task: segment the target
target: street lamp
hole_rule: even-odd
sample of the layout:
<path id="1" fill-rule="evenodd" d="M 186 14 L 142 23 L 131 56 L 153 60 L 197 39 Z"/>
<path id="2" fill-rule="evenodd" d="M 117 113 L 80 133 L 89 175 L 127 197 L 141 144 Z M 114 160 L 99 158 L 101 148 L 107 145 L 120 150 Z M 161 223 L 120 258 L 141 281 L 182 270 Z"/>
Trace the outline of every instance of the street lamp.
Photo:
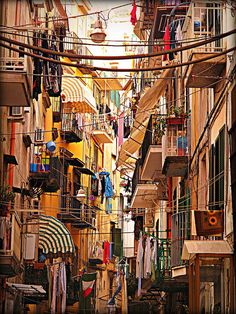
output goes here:
<path id="1" fill-rule="evenodd" d="M 94 43 L 101 43 L 105 40 L 106 34 L 102 26 L 102 21 L 100 19 L 99 14 L 97 19 L 98 20 L 96 20 L 94 25 L 94 29 L 90 35 L 91 39 Z"/>

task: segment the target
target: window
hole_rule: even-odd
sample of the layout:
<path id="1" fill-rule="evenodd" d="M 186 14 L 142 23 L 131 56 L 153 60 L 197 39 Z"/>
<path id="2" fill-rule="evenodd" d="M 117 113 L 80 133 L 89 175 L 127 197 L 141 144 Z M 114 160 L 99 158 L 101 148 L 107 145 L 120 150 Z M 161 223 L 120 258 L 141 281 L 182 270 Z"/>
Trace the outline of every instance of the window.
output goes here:
<path id="1" fill-rule="evenodd" d="M 209 153 L 209 210 L 217 210 L 224 209 L 224 167 L 225 135 L 225 127 L 223 127 L 220 132 L 214 144 L 212 144 Z"/>
<path id="2" fill-rule="evenodd" d="M 23 113 L 22 107 L 10 107 L 9 111 L 9 115 L 13 117 L 22 117 L 22 113 Z"/>

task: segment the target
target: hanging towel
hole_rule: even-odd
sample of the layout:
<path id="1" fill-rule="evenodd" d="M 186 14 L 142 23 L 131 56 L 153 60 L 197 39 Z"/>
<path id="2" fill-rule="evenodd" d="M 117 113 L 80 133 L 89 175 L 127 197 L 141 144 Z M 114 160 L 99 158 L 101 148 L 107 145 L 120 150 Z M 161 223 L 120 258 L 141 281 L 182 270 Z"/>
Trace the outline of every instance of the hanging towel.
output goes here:
<path id="1" fill-rule="evenodd" d="M 180 46 L 182 39 L 182 32 L 180 22 L 179 22 L 176 30 L 176 34 L 175 39 L 178 45 L 179 44 Z"/>
<path id="2" fill-rule="evenodd" d="M 131 15 L 130 22 L 133 24 L 131 25 L 135 25 L 137 21 L 136 13 L 137 7 L 135 1 L 133 3 L 133 7 L 131 12 L 130 15 Z"/>
<path id="3" fill-rule="evenodd" d="M 123 144 L 124 134 L 124 112 L 122 112 L 119 117 L 118 122 L 118 143 L 119 147 Z"/>
<path id="4" fill-rule="evenodd" d="M 170 32 L 168 24 L 165 29 L 165 33 L 163 38 L 164 42 L 164 51 L 170 50 Z M 163 57 L 163 61 L 167 61 L 168 57 L 167 59 L 167 55 L 164 55 Z"/>
<path id="5" fill-rule="evenodd" d="M 150 241 L 150 237 L 147 237 L 146 240 L 145 252 L 144 259 L 144 278 L 149 278 L 149 277 L 151 273 L 151 250 Z"/>
<path id="6" fill-rule="evenodd" d="M 136 276 L 138 279 L 138 296 L 142 295 L 141 294 L 141 286 L 143 274 L 143 250 L 142 237 L 140 237 L 138 244 L 137 254 L 136 259 Z"/>

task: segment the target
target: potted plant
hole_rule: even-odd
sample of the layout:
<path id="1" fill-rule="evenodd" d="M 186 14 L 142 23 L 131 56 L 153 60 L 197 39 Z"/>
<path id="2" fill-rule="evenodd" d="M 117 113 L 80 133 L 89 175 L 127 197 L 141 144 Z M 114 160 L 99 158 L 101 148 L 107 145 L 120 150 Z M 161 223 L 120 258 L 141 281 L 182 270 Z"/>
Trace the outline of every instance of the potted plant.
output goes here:
<path id="1" fill-rule="evenodd" d="M 0 215 L 2 216 L 6 216 L 7 214 L 9 203 L 14 201 L 15 197 L 15 193 L 14 193 L 9 185 L 5 185 L 7 186 L 0 186 Z"/>

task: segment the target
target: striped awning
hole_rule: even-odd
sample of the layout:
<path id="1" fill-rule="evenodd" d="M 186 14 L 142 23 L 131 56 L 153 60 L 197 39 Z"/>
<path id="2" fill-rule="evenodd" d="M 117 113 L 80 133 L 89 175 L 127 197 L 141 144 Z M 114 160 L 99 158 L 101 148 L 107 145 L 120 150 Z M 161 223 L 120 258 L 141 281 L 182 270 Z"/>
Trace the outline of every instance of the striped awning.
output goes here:
<path id="1" fill-rule="evenodd" d="M 70 233 L 63 223 L 54 217 L 43 215 L 39 215 L 39 247 L 43 252 L 45 254 L 73 254 L 75 250 L 74 244 Z"/>
<path id="2" fill-rule="evenodd" d="M 68 107 L 75 108 L 75 110 L 79 112 L 80 113 L 95 113 L 97 112 L 95 99 L 92 94 L 88 87 L 83 84 L 78 78 L 74 77 L 67 77 L 63 76 L 62 79 L 62 90 L 61 94 L 63 103 L 68 105 Z"/>

